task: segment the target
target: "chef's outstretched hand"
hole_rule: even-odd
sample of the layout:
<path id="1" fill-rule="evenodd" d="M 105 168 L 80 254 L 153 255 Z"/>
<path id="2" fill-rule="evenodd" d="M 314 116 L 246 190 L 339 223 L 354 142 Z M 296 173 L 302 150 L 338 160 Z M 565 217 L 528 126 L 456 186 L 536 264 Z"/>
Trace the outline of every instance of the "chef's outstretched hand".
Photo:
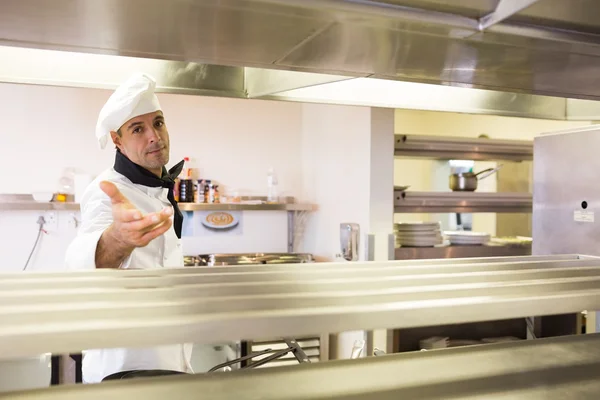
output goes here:
<path id="1" fill-rule="evenodd" d="M 100 186 L 101 190 L 110 197 L 112 205 L 113 223 L 107 230 L 110 235 L 125 247 L 135 248 L 136 247 L 144 247 L 157 237 L 165 233 L 172 225 L 171 216 L 173 215 L 173 211 L 171 207 L 166 207 L 159 212 L 151 213 L 144 215 L 122 194 L 114 183 L 106 181 L 101 181 Z"/>

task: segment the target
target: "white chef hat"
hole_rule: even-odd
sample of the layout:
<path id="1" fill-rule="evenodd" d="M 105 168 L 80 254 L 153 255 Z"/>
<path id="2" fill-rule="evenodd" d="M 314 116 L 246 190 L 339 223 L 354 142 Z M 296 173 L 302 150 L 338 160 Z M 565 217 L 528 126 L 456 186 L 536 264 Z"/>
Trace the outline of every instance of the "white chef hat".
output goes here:
<path id="1" fill-rule="evenodd" d="M 124 83 L 118 87 L 105 104 L 100 112 L 96 127 L 96 136 L 102 149 L 106 146 L 107 141 L 111 131 L 116 131 L 125 123 L 131 119 L 141 115 L 157 111 L 161 109 L 158 99 L 155 93 L 156 82 L 152 77 L 146 74 L 135 74 Z"/>

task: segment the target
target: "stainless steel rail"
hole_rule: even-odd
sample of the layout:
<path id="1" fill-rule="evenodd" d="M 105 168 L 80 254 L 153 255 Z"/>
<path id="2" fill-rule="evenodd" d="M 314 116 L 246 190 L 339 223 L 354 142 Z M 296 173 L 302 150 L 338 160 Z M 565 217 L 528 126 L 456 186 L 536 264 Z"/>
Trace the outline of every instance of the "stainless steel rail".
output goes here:
<path id="1" fill-rule="evenodd" d="M 240 398 L 291 400 L 328 398 L 333 399 L 347 398 L 377 400 L 400 399 L 430 399 L 449 398 L 499 400 L 512 399 L 596 399 L 600 390 L 600 334 L 487 345 L 372 357 L 265 370 L 245 370 L 233 373 L 167 377 L 132 381 L 117 381 L 95 385 L 70 385 L 43 390 L 18 393 L 0 394 L 0 399 L 55 400 L 114 400 L 140 398 L 151 400 L 168 398 L 181 399 L 209 398 L 214 400 Z"/>
<path id="2" fill-rule="evenodd" d="M 394 190 L 394 213 L 408 213 L 429 212 L 450 213 L 455 212 L 459 213 L 480 212 L 515 213 L 532 213 L 532 195 L 527 193 L 498 193 L 476 192 L 418 192 Z"/>
<path id="3" fill-rule="evenodd" d="M 146 346 L 179 342 L 214 343 L 230 340 L 306 335 L 362 329 L 403 328 L 577 312 L 586 309 L 600 309 L 600 259 L 575 256 L 531 257 L 374 263 L 303 264 L 286 266 L 255 266 L 212 268 L 192 268 L 151 271 L 100 271 L 48 274 L 0 274 L 0 358 L 22 357 L 47 352 L 62 353 L 101 347 Z"/>

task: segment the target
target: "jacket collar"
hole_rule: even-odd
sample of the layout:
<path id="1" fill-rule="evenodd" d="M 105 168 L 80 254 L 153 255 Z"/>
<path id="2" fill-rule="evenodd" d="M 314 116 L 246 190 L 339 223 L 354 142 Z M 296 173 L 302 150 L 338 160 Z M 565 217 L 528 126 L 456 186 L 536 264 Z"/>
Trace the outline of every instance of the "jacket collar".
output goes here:
<path id="1" fill-rule="evenodd" d="M 132 183 L 149 187 L 159 187 L 168 188 L 168 199 L 174 210 L 174 220 L 173 227 L 178 238 L 181 238 L 183 218 L 182 212 L 180 210 L 177 203 L 174 198 L 175 179 L 180 175 L 184 165 L 184 160 L 178 163 L 167 172 L 165 167 L 162 168 L 162 175 L 160 178 L 146 169 L 136 164 L 130 160 L 117 149 L 115 159 L 114 167 L 115 171 L 127 177 Z"/>
<path id="2" fill-rule="evenodd" d="M 162 171 L 162 175 L 160 178 L 151 172 L 130 160 L 117 149 L 114 164 L 114 170 L 127 177 L 132 183 L 150 187 L 160 187 L 172 189 L 174 186 L 175 179 L 178 177 L 182 170 L 184 165 L 184 159 L 170 169 L 168 172 L 163 165 Z"/>

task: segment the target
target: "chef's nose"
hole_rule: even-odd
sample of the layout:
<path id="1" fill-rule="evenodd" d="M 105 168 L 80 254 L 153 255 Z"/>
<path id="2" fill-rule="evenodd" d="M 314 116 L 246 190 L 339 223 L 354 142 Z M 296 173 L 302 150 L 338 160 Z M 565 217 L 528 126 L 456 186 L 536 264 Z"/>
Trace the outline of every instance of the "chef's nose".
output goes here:
<path id="1" fill-rule="evenodd" d="M 149 135 L 150 135 L 149 139 L 151 143 L 158 142 L 162 140 L 162 139 L 157 128 L 153 127 L 151 127 Z"/>

